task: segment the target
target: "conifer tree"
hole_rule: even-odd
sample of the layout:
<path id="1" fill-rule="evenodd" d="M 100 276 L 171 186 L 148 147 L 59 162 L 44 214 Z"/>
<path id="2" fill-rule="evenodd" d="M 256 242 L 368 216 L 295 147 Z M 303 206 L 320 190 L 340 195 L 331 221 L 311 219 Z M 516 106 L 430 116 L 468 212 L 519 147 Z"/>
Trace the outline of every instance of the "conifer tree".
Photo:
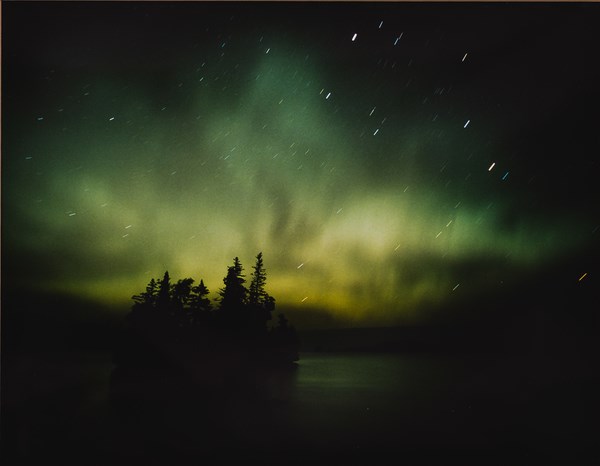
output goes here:
<path id="1" fill-rule="evenodd" d="M 141 306 L 149 308 L 154 307 L 156 301 L 158 290 L 158 284 L 154 278 L 152 278 L 146 287 L 145 292 L 133 296 L 132 298 L 134 301 L 136 306 Z"/>
<path id="2" fill-rule="evenodd" d="M 249 289 L 248 301 L 256 326 L 266 329 L 266 321 L 271 319 L 271 313 L 275 306 L 275 300 L 265 291 L 266 277 L 266 272 L 263 263 L 262 251 L 256 257 L 256 261 L 254 266 Z"/>
<path id="3" fill-rule="evenodd" d="M 220 290 L 219 295 L 221 296 L 220 305 L 220 309 L 228 311 L 235 310 L 241 310 L 246 302 L 247 291 L 244 285 L 245 281 L 244 275 L 242 274 L 243 268 L 238 257 L 234 257 L 234 265 L 228 267 L 227 275 L 223 280 L 225 286 Z"/>
<path id="4" fill-rule="evenodd" d="M 172 286 L 172 300 L 174 311 L 181 325 L 190 323 L 189 306 L 191 299 L 192 285 L 194 281 L 192 278 L 187 278 L 176 281 L 178 282 Z"/>
<path id="5" fill-rule="evenodd" d="M 251 282 L 249 287 L 248 300 L 249 304 L 253 306 L 260 306 L 264 300 L 266 293 L 264 289 L 266 281 L 266 273 L 263 265 L 262 252 L 260 252 L 256 257 L 256 262 L 253 268 L 254 270 L 251 277 Z"/>
<path id="6" fill-rule="evenodd" d="M 172 298 L 175 304 L 181 309 L 185 308 L 189 301 L 192 289 L 192 285 L 194 281 L 192 278 L 186 278 L 177 281 L 172 288 Z"/>
<path id="7" fill-rule="evenodd" d="M 192 288 L 193 296 L 190 305 L 193 309 L 198 309 L 208 311 L 210 311 L 212 307 L 210 300 L 206 297 L 209 295 L 209 289 L 205 285 L 201 278 L 199 285 Z"/>
<path id="8" fill-rule="evenodd" d="M 156 304 L 157 309 L 163 311 L 168 311 L 170 307 L 170 293 L 171 289 L 170 278 L 168 271 L 165 271 L 163 278 L 159 283 Z"/>
<path id="9" fill-rule="evenodd" d="M 206 297 L 209 295 L 209 291 L 201 278 L 199 285 L 192 288 L 192 293 L 190 301 L 191 319 L 193 323 L 206 322 L 209 318 L 212 307 L 210 300 Z"/>

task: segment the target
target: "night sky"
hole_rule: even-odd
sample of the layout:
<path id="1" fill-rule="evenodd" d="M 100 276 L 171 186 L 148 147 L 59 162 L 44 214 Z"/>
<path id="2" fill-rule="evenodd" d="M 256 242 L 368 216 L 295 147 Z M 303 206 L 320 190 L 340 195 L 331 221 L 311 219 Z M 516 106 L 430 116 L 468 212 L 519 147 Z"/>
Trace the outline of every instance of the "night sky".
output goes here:
<path id="1" fill-rule="evenodd" d="M 74 294 L 125 310 L 149 280 L 168 270 L 173 278 L 202 278 L 215 298 L 229 264 L 238 255 L 249 276 L 255 255 L 262 250 L 268 275 L 267 289 L 281 308 L 336 318 L 354 326 L 423 321 L 435 309 L 480 295 L 495 296 L 557 266 L 565 257 L 578 258 L 597 248 L 600 231 L 598 199 L 598 108 L 600 9 L 597 4 L 391 4 L 81 3 L 2 3 L 2 223 L 3 289 Z M 573 284 L 596 280 L 593 267 L 583 261 L 558 278 Z"/>

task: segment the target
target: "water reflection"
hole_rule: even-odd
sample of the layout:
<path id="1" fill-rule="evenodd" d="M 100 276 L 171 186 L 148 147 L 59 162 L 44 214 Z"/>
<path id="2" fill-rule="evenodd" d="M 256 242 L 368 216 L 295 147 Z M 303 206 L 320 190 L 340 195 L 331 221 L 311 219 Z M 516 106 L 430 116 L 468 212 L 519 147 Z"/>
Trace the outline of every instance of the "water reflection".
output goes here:
<path id="1" fill-rule="evenodd" d="M 388 451 L 400 449 L 415 452 L 428 446 L 483 447 L 489 443 L 473 423 L 473 412 L 465 400 L 457 398 L 456 388 L 460 380 L 473 374 L 473 369 L 446 358 L 390 355 L 339 354 L 304 354 L 295 370 L 255 370 L 240 374 L 231 374 L 217 390 L 193 383 L 192 379 L 181 373 L 142 375 L 134 374 L 124 398 L 112 397 L 120 415 L 120 421 L 129 426 L 128 430 L 140 433 L 153 455 L 197 457 L 225 460 L 254 457 L 264 461 L 291 460 L 285 453 L 293 450 L 296 457 L 309 461 L 318 457 L 330 462 L 342 462 L 368 455 L 383 460 Z M 120 374 L 113 374 L 114 384 Z"/>
<path id="2" fill-rule="evenodd" d="M 13 421 L 11 455 L 30 463 L 180 464 L 252 463 L 269 464 L 398 464 L 399 458 L 410 464 L 485 463 L 551 463 L 557 458 L 567 458 L 571 451 L 586 451 L 593 443 L 592 418 L 586 406 L 595 396 L 591 382 L 586 392 L 583 378 L 535 386 L 525 377 L 532 369 L 528 362 L 519 369 L 514 361 L 482 357 L 457 358 L 429 355 L 304 353 L 295 371 L 255 371 L 233 374 L 215 384 L 203 384 L 208 374 L 195 378 L 181 371 L 158 370 L 124 374 L 113 371 L 109 388 L 110 362 L 101 359 L 64 362 L 59 366 L 45 364 L 36 369 L 29 363 L 20 377 L 31 381 L 21 403 L 2 422 Z M 44 380 L 54 380 L 51 390 L 34 383 L 46 366 Z M 70 382 L 62 388 L 58 382 Z"/>

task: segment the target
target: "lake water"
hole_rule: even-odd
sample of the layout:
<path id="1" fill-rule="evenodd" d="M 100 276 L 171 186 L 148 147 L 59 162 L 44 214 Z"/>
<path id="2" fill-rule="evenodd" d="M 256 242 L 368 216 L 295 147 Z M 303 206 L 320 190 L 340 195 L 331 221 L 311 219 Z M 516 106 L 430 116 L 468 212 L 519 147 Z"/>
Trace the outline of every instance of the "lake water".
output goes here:
<path id="1" fill-rule="evenodd" d="M 109 379 L 113 365 L 101 355 L 41 364 L 31 360 L 21 368 L 23 389 L 8 417 L 2 443 L 9 443 L 15 457 L 39 462 L 66 461 L 88 462 L 93 459 L 109 464 L 137 461 L 144 463 L 150 460 L 171 464 L 181 461 L 196 463 L 224 461 L 273 463 L 348 464 L 398 463 L 402 458 L 409 463 L 441 464 L 475 462 L 488 464 L 527 463 L 543 457 L 546 461 L 585 450 L 591 443 L 586 414 L 587 395 L 578 397 L 562 384 L 536 384 L 531 374 L 536 372 L 525 364 L 515 367 L 504 359 L 492 357 L 455 357 L 434 355 L 304 353 L 295 372 L 269 375 L 256 392 L 208 400 L 200 391 L 186 391 L 169 399 L 152 399 L 152 381 L 147 385 L 150 401 L 141 412 L 115 409 L 108 401 Z"/>
<path id="2" fill-rule="evenodd" d="M 488 451 L 495 446 L 498 430 L 509 427 L 510 419 L 505 416 L 497 416 L 494 398 L 499 395 L 498 387 L 489 386 L 485 374 L 489 372 L 489 361 L 478 358 L 455 358 L 425 355 L 371 354 L 304 354 L 290 394 L 290 414 L 288 420 L 310 451 L 316 451 L 331 455 L 332 460 L 336 458 L 386 458 L 388 453 L 396 455 L 410 455 L 412 461 L 422 456 L 432 461 L 434 456 L 477 451 Z M 496 423 L 482 422 L 486 415 L 496 416 Z"/>

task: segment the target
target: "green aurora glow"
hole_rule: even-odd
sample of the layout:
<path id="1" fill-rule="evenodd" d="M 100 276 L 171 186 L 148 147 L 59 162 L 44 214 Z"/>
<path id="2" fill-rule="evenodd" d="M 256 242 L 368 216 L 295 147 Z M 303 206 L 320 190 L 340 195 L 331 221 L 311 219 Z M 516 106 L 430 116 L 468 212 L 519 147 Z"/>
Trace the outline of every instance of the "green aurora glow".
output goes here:
<path id="1" fill-rule="evenodd" d="M 411 23 L 402 20 L 402 5 L 372 7 L 343 24 L 324 31 L 324 17 L 285 29 L 275 17 L 259 20 L 241 13 L 230 19 L 237 5 L 205 15 L 201 5 L 179 7 L 115 4 L 95 7 L 107 18 L 122 17 L 116 24 L 94 20 L 75 7 L 53 5 L 45 8 L 67 12 L 57 23 L 40 25 L 43 11 L 9 4 L 5 17 L 16 14 L 20 30 L 7 26 L 3 54 L 12 66 L 4 84 L 3 215 L 5 269 L 16 286 L 80 294 L 125 308 L 132 294 L 168 269 L 172 277 L 203 279 L 215 296 L 234 255 L 249 270 L 258 251 L 264 252 L 268 290 L 280 307 L 316 309 L 356 324 L 389 323 L 416 318 L 428 307 L 518 281 L 589 241 L 598 222 L 585 211 L 554 202 L 553 188 L 535 182 L 550 177 L 540 163 L 553 143 L 546 143 L 532 156 L 533 127 L 544 122 L 543 113 L 560 114 L 565 97 L 553 108 L 535 82 L 546 75 L 545 61 L 528 65 L 526 47 L 509 57 L 501 48 L 504 39 L 481 33 L 493 15 L 482 14 L 482 26 L 457 32 L 452 26 L 441 31 L 425 19 Z M 495 74 L 504 65 L 514 71 L 501 76 L 507 89 L 494 90 Z M 587 142 L 573 148 L 577 171 L 586 171 L 587 158 L 577 156 Z M 567 188 L 580 184 L 565 170 L 561 183 Z M 557 42 L 550 23 L 541 35 Z M 575 77 L 556 92 L 569 95 Z M 78 19 L 72 31 L 60 29 L 72 18 Z M 527 30 L 516 13 L 517 35 Z M 404 32 L 399 46 L 391 46 L 400 32 Z M 521 108 L 521 96 L 529 93 L 529 101 Z M 520 80 L 519 71 L 535 75 Z"/>

